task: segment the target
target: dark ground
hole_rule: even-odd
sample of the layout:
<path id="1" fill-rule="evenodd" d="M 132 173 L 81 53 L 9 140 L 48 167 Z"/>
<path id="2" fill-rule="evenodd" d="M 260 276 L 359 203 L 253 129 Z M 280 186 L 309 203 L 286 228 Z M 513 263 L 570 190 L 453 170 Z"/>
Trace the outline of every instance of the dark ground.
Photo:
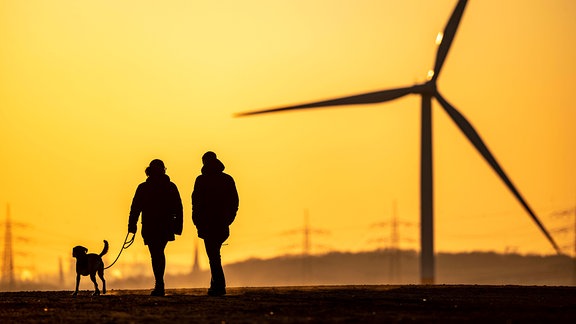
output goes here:
<path id="1" fill-rule="evenodd" d="M 228 295 L 221 297 L 207 297 L 205 289 L 168 289 L 166 297 L 151 297 L 148 290 L 113 290 L 102 296 L 92 297 L 90 291 L 81 291 L 78 297 L 71 297 L 71 291 L 37 292 L 0 292 L 0 323 L 159 323 L 256 323 L 293 322 L 411 323 L 576 323 L 576 287 L 518 286 L 483 286 L 455 285 L 421 286 L 417 285 L 399 286 L 341 286 L 228 288 Z"/>

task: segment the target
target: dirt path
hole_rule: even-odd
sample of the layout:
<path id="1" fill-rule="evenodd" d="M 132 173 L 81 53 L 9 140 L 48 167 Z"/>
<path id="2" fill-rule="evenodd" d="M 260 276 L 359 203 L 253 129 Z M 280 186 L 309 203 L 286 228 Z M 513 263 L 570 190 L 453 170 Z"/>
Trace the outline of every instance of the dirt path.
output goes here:
<path id="1" fill-rule="evenodd" d="M 316 287 L 230 288 L 226 297 L 207 297 L 204 289 L 180 289 L 168 290 L 166 297 L 151 297 L 148 290 L 114 290 L 105 295 L 91 298 L 89 291 L 82 291 L 78 297 L 71 297 L 71 291 L 41 292 L 0 292 L 0 323 L 67 323 L 71 322 L 92 323 L 253 323 L 296 322 L 415 323 L 576 323 L 576 287 L 477 286 L 320 286 Z"/>

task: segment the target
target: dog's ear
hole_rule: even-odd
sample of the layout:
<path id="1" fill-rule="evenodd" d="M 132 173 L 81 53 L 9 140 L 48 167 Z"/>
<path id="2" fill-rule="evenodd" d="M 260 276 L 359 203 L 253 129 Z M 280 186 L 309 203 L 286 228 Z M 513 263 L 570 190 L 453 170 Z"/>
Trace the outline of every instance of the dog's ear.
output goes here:
<path id="1" fill-rule="evenodd" d="M 82 246 L 77 246 L 73 248 L 73 251 L 72 256 L 75 257 L 80 257 L 82 255 L 86 255 L 86 254 L 88 251 L 88 249 Z"/>

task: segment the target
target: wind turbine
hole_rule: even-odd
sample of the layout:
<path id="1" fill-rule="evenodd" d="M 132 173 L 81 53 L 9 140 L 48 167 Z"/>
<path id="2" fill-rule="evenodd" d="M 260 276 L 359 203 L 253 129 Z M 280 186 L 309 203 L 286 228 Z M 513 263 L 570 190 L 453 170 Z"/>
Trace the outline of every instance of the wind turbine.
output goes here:
<path id="1" fill-rule="evenodd" d="M 300 109 L 307 109 L 336 106 L 369 104 L 380 103 L 391 101 L 410 94 L 416 94 L 422 96 L 421 113 L 421 209 L 421 283 L 426 284 L 433 284 L 435 279 L 433 221 L 433 183 L 432 160 L 432 113 L 431 108 L 432 98 L 436 99 L 459 128 L 497 174 L 520 203 L 559 254 L 560 250 L 553 238 L 543 225 L 499 164 L 477 132 L 461 113 L 452 106 L 439 92 L 436 84 L 454 38 L 468 0 L 459 0 L 442 34 L 438 38 L 436 42 L 440 42 L 436 55 L 434 69 L 428 72 L 428 82 L 411 86 L 385 90 L 309 103 L 298 105 L 239 113 L 235 116 L 245 116 Z"/>

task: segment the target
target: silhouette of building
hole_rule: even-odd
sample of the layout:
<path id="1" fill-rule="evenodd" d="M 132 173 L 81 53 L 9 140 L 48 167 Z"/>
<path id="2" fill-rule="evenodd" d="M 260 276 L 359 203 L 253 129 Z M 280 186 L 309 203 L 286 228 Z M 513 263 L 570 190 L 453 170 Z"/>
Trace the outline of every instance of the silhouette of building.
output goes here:
<path id="1" fill-rule="evenodd" d="M 60 286 L 64 286 L 64 275 L 63 264 L 62 257 L 59 257 L 59 282 Z"/>
<path id="2" fill-rule="evenodd" d="M 192 270 L 192 274 L 195 274 L 200 272 L 199 262 L 198 243 L 198 239 L 195 239 L 195 247 L 193 261 Z"/>

